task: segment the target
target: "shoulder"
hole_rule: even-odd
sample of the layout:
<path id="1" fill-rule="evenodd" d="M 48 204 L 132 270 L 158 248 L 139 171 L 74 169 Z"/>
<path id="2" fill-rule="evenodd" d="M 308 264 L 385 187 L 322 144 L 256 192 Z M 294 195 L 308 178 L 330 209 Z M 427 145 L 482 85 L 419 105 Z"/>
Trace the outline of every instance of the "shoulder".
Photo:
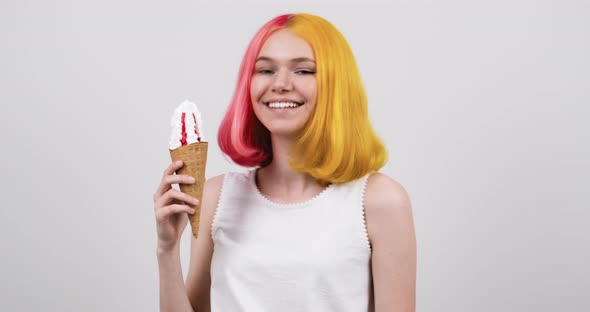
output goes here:
<path id="1" fill-rule="evenodd" d="M 223 183 L 226 174 L 221 174 L 209 178 L 206 180 L 204 188 L 204 192 L 207 188 L 212 189 L 209 191 L 213 191 L 216 189 L 220 189 Z"/>
<path id="2" fill-rule="evenodd" d="M 390 227 L 399 222 L 412 222 L 411 202 L 408 194 L 404 187 L 398 182 L 390 177 L 382 173 L 376 172 L 368 177 L 365 188 L 364 198 L 363 202 L 365 211 L 365 215 L 369 236 L 372 241 L 378 238 L 378 233 L 383 232 L 381 229 Z"/>
<path id="3" fill-rule="evenodd" d="M 374 291 L 374 297 L 376 310 L 398 308 L 395 310 L 415 311 L 416 257 L 416 241 L 410 199 L 403 186 L 398 182 L 383 174 L 377 173 L 369 176 L 366 187 L 366 196 L 365 213 L 367 229 L 371 246 L 371 261 Z"/>
<path id="4" fill-rule="evenodd" d="M 226 174 L 221 174 L 207 179 L 206 180 L 203 187 L 203 192 L 201 210 L 201 219 L 206 221 L 205 226 L 209 226 L 212 220 L 216 210 L 220 193 L 223 186 L 224 179 Z"/>
<path id="5" fill-rule="evenodd" d="M 234 180 L 246 180 L 249 176 L 249 172 L 228 171 L 228 172 L 211 177 L 206 180 L 204 187 L 204 192 L 215 193 L 219 193 L 223 187 L 225 180 L 231 179 Z"/>
<path id="6" fill-rule="evenodd" d="M 226 174 L 220 174 L 209 178 L 205 181 L 203 189 L 203 196 L 209 198 L 213 197 L 215 199 L 221 190 L 224 180 Z"/>
<path id="7" fill-rule="evenodd" d="M 400 183 L 388 176 L 382 173 L 377 172 L 370 175 L 367 179 L 365 190 L 364 203 L 366 210 L 380 210 L 384 209 L 388 210 L 395 209 L 406 209 L 410 204 L 409 196 L 404 187 Z"/>

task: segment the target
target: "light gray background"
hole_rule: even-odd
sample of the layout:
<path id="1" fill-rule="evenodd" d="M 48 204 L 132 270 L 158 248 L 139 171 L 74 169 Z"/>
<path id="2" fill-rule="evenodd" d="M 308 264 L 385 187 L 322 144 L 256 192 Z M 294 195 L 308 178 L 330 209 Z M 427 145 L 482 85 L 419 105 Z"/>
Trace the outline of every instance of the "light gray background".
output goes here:
<path id="1" fill-rule="evenodd" d="M 255 30 L 272 17 L 286 12 L 308 12 L 324 16 L 343 32 L 355 52 L 369 97 L 371 120 L 390 150 L 389 163 L 381 170 L 403 184 L 412 198 L 418 243 L 417 311 L 588 311 L 589 273 L 589 188 L 590 7 L 587 1 L 362 1 L 265 1 L 200 3 L 196 1 L 0 1 L 0 118 L 2 150 L 0 163 L 1 201 L 0 311 L 156 311 L 158 307 L 158 275 L 155 249 L 156 237 L 152 195 L 168 162 L 169 115 L 185 97 L 198 103 L 205 120 L 204 129 L 211 140 L 207 177 L 242 168 L 232 166 L 221 154 L 215 140 L 217 129 L 234 87 L 241 57 Z M 189 237 L 185 231 L 182 244 L 183 271 L 187 272 Z"/>

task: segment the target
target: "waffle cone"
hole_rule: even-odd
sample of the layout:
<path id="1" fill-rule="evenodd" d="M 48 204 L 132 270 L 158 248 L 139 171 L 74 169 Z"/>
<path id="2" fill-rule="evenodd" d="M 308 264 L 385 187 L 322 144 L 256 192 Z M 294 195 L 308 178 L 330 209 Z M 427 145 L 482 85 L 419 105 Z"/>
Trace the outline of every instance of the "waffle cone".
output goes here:
<path id="1" fill-rule="evenodd" d="M 205 179 L 205 173 L 207 158 L 208 142 L 198 142 L 187 145 L 185 145 L 170 151 L 171 158 L 173 162 L 180 160 L 183 160 L 183 165 L 177 172 L 177 174 L 182 174 L 191 176 L 195 178 L 195 184 L 180 184 L 180 190 L 185 193 L 198 199 L 200 204 L 196 206 L 186 203 L 195 210 L 195 214 L 189 214 L 189 221 L 191 225 L 193 235 L 196 239 L 198 232 L 202 198 Z"/>

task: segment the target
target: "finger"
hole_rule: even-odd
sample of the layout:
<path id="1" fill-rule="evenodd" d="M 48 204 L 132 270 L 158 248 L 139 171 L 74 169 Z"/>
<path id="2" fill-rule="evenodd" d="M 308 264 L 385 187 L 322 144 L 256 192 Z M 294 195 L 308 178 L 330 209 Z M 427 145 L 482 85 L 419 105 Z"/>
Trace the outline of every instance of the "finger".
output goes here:
<path id="1" fill-rule="evenodd" d="M 189 178 L 190 176 L 183 175 L 182 181 L 175 178 L 171 180 L 165 180 L 171 178 L 169 177 L 179 176 L 181 175 L 174 175 L 175 172 L 182 167 L 183 163 L 180 160 L 172 163 L 164 172 L 162 180 L 153 196 L 154 202 L 168 190 L 171 188 L 171 184 L 177 183 L 181 183 L 188 184 L 194 183 L 193 179 Z"/>
<path id="2" fill-rule="evenodd" d="M 175 170 L 177 170 L 182 167 L 183 163 L 180 159 L 177 161 L 173 162 L 164 170 L 162 178 L 160 183 L 157 188 L 156 192 L 154 193 L 153 198 L 154 202 L 156 202 L 158 198 L 162 196 L 167 190 L 171 188 L 171 186 L 170 185 L 165 183 L 164 180 L 165 177 L 171 175 L 177 171 Z"/>
<path id="3" fill-rule="evenodd" d="M 186 205 L 174 204 L 175 205 L 170 205 L 158 210 L 156 213 L 156 219 L 158 223 L 161 223 L 168 219 L 171 215 L 175 214 L 184 213 L 191 214 L 196 213 L 194 209 Z"/>
<path id="4" fill-rule="evenodd" d="M 189 214 L 193 214 L 195 211 L 194 209 L 186 205 L 176 204 L 172 205 L 170 205 L 163 208 L 156 212 L 156 218 L 158 222 L 160 222 L 164 221 L 172 215 L 175 214 L 185 213 Z"/>
<path id="5" fill-rule="evenodd" d="M 159 207 L 164 207 L 174 203 L 174 200 L 177 200 L 187 204 L 195 206 L 199 204 L 199 200 L 191 196 L 180 191 L 174 189 L 170 189 L 159 198 L 158 198 L 155 204 L 156 210 Z"/>
<path id="6" fill-rule="evenodd" d="M 191 184 L 195 183 L 195 178 L 191 176 L 187 175 L 168 175 L 163 178 L 161 183 L 158 189 L 154 195 L 154 203 L 158 200 L 159 197 L 163 196 L 163 194 L 172 188 L 171 185 L 174 184 Z"/>
<path id="7" fill-rule="evenodd" d="M 181 160 L 176 160 L 178 161 L 173 162 L 167 167 L 163 173 L 163 176 L 171 175 L 174 173 L 183 166 L 183 161 Z"/>
<path id="8" fill-rule="evenodd" d="M 164 177 L 163 180 L 164 183 L 169 185 L 174 184 L 191 184 L 195 183 L 195 178 L 191 176 L 187 175 L 181 175 L 175 174 L 177 175 L 169 175 Z"/>

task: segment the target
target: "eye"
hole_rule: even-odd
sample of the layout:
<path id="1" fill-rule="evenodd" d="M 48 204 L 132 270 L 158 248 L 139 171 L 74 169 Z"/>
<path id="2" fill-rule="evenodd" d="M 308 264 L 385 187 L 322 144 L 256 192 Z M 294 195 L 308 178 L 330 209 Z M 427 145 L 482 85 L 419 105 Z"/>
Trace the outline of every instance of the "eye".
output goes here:
<path id="1" fill-rule="evenodd" d="M 315 71 L 314 70 L 306 69 L 299 69 L 295 71 L 296 74 L 303 75 L 311 75 L 315 74 Z"/>
<path id="2" fill-rule="evenodd" d="M 260 69 L 256 71 L 256 73 L 261 74 L 273 74 L 274 72 L 270 69 Z"/>

